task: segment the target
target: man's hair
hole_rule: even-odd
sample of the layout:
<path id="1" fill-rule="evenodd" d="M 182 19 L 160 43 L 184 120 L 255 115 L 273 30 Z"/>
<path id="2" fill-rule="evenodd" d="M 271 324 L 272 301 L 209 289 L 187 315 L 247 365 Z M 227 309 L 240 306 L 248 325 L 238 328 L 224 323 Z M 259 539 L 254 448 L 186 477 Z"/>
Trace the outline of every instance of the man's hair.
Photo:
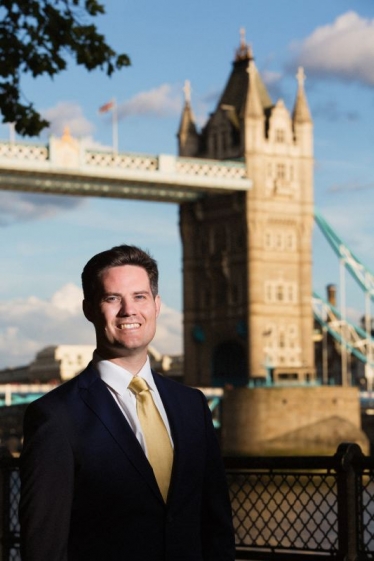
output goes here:
<path id="1" fill-rule="evenodd" d="M 145 251 L 135 246 L 124 245 L 120 245 L 97 254 L 90 259 L 85 266 L 82 273 L 82 284 L 84 299 L 88 301 L 92 301 L 100 288 L 100 284 L 102 275 L 107 269 L 114 267 L 126 265 L 132 265 L 142 267 L 147 272 L 153 297 L 158 294 L 158 269 L 157 262 Z"/>

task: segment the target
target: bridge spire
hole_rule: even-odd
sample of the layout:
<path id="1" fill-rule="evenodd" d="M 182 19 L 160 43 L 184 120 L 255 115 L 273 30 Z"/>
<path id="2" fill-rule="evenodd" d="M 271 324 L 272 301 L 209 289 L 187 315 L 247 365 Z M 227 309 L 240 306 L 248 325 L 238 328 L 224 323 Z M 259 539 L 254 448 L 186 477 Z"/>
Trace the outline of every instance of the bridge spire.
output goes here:
<path id="1" fill-rule="evenodd" d="M 296 76 L 298 86 L 296 99 L 293 111 L 292 118 L 295 140 L 302 150 L 304 156 L 311 157 L 313 154 L 313 142 L 312 133 L 313 125 L 311 116 L 304 87 L 306 77 L 303 68 L 299 66 Z"/>
<path id="2" fill-rule="evenodd" d="M 177 134 L 179 149 L 179 154 L 182 156 L 192 157 L 196 155 L 199 147 L 199 135 L 196 127 L 195 120 L 191 106 L 191 85 L 189 80 L 185 80 L 183 90 L 185 99 L 179 129 Z"/>
<path id="3" fill-rule="evenodd" d="M 304 85 L 306 77 L 303 67 L 299 67 L 296 76 L 298 84 L 298 89 L 294 108 L 293 113 L 293 121 L 300 123 L 311 123 L 312 121 L 310 112 L 305 92 Z"/>
<path id="4" fill-rule="evenodd" d="M 240 27 L 240 43 L 239 47 L 236 51 L 235 61 L 246 60 L 251 60 L 253 59 L 253 55 L 251 45 L 246 43 L 246 32 L 244 27 Z"/>

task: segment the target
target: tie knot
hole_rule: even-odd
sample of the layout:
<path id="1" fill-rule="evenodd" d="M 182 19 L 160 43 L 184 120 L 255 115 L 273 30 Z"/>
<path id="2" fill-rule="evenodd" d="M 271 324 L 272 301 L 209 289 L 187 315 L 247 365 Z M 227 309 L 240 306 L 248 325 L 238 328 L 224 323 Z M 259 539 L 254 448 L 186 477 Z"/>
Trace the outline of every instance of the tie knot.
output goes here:
<path id="1" fill-rule="evenodd" d="M 140 394 L 143 390 L 144 391 L 148 390 L 148 385 L 146 381 L 142 378 L 137 376 L 134 376 L 131 381 L 128 387 L 132 392 L 136 394 Z"/>

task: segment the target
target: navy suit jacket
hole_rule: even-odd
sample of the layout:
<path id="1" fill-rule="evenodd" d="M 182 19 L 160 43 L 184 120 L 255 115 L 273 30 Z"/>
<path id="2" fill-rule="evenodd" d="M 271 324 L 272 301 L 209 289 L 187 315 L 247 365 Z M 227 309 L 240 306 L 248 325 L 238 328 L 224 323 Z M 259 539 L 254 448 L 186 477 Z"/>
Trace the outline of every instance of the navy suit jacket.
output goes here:
<path id="1" fill-rule="evenodd" d="M 204 395 L 197 390 L 182 385 L 152 372 L 168 417 L 175 447 L 172 476 L 167 503 L 163 501 L 151 467 L 139 443 L 121 411 L 91 363 L 81 374 L 32 403 L 27 409 L 24 421 L 24 445 L 21 457 L 21 499 L 20 503 L 21 549 L 23 561 L 234 561 L 235 555 L 230 502 L 219 448 Z"/>

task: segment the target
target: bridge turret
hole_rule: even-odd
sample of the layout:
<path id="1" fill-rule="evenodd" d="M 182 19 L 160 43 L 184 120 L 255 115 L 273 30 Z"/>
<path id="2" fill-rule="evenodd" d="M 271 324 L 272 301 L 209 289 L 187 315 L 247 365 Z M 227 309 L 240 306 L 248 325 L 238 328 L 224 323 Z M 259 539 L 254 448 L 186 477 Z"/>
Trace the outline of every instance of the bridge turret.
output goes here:
<path id="1" fill-rule="evenodd" d="M 245 107 L 245 117 L 244 121 L 245 131 L 245 152 L 248 153 L 256 152 L 263 147 L 265 132 L 265 119 L 263 107 L 261 101 L 258 85 L 258 72 L 253 59 L 250 59 L 248 64 L 249 84 L 247 92 L 247 97 Z"/>
<path id="2" fill-rule="evenodd" d="M 184 87 L 185 101 L 178 133 L 177 132 L 179 155 L 182 156 L 193 157 L 197 155 L 199 148 L 199 134 L 196 129 L 195 120 L 191 106 L 191 88 L 190 83 L 187 79 Z"/>
<path id="3" fill-rule="evenodd" d="M 293 111 L 293 124 L 295 141 L 300 147 L 302 157 L 303 156 L 313 157 L 313 126 L 310 112 L 304 87 L 305 75 L 303 68 L 299 67 L 296 77 L 297 78 L 298 86 L 297 94 Z"/>

